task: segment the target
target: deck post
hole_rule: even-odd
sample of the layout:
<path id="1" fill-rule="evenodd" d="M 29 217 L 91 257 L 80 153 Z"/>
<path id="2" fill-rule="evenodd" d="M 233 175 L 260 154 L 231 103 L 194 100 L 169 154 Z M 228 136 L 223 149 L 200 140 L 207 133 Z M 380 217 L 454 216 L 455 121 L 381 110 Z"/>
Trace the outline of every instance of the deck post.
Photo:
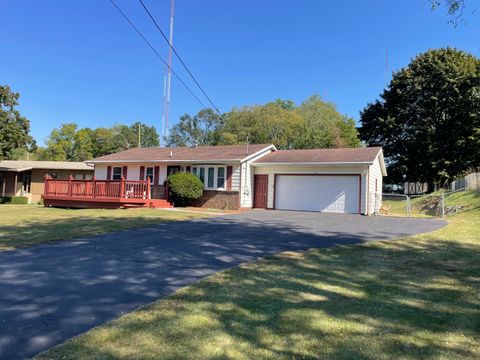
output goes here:
<path id="1" fill-rule="evenodd" d="M 123 175 L 121 178 L 120 194 L 120 198 L 122 199 L 125 198 L 125 179 Z"/>
<path id="2" fill-rule="evenodd" d="M 68 196 L 71 197 L 72 195 L 72 180 L 73 178 L 71 174 L 68 179 Z"/>
<path id="3" fill-rule="evenodd" d="M 147 177 L 147 199 L 150 199 L 151 197 L 151 190 L 150 181 L 150 177 Z"/>
<path id="4" fill-rule="evenodd" d="M 47 195 L 48 193 L 49 182 L 49 178 L 48 174 L 44 176 L 44 195 Z"/>
<path id="5" fill-rule="evenodd" d="M 93 176 L 92 181 L 92 197 L 95 198 L 96 196 L 96 178 L 97 177 Z"/>

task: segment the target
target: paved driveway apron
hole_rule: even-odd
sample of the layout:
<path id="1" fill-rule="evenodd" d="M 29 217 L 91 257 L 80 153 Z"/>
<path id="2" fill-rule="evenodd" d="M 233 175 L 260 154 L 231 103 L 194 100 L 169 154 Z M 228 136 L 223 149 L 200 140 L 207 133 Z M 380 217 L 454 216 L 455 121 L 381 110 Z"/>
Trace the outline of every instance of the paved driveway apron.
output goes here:
<path id="1" fill-rule="evenodd" d="M 444 226 L 446 222 L 429 219 L 411 219 L 316 213 L 277 211 L 252 211 L 247 213 L 181 222 L 165 223 L 150 228 L 131 230 L 69 241 L 51 243 L 13 251 L 0 252 L 0 359 L 13 359 L 30 357 L 49 347 L 132 310 L 220 270 L 281 251 L 328 247 L 377 239 L 385 239 L 435 230 Z"/>

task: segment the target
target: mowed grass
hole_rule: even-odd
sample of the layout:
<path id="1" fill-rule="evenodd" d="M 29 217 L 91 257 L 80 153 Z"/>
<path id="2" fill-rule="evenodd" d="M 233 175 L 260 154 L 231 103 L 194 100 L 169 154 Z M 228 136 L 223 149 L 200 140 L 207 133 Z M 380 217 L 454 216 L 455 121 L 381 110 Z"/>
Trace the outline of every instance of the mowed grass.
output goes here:
<path id="1" fill-rule="evenodd" d="M 48 208 L 38 205 L 0 205 L 0 251 L 18 247 L 32 245 L 54 240 L 60 240 L 99 234 L 137 227 L 142 227 L 166 221 L 183 220 L 208 216 L 207 214 L 190 212 L 171 211 L 156 209 L 74 209 Z"/>
<path id="2" fill-rule="evenodd" d="M 216 274 L 181 290 L 168 297 L 70 340 L 39 355 L 39 359 L 300 359 L 479 359 L 480 353 L 480 193 L 463 194 L 463 201 L 472 201 L 470 210 L 451 217 L 447 227 L 433 233 L 402 239 L 297 253 L 284 253 Z"/>

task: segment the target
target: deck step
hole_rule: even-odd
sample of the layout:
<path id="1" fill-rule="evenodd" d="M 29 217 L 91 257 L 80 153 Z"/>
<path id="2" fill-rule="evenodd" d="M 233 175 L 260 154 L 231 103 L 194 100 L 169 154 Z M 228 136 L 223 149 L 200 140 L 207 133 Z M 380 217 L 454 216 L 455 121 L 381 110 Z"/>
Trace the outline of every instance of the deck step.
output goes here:
<path id="1" fill-rule="evenodd" d="M 151 199 L 146 205 L 147 207 L 152 208 L 173 208 L 173 206 L 171 204 L 171 203 L 164 199 Z"/>

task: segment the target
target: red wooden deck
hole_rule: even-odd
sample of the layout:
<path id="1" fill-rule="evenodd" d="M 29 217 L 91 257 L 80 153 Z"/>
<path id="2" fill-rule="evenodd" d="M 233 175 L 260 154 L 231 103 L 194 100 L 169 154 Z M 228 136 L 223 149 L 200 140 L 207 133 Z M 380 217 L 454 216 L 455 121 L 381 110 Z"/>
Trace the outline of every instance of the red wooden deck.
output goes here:
<path id="1" fill-rule="evenodd" d="M 105 208 L 138 207 L 167 208 L 172 207 L 168 200 L 162 199 L 151 199 L 151 194 L 150 179 L 146 180 L 126 180 L 122 178 L 121 180 L 99 180 L 95 179 L 89 180 L 75 180 L 71 178 L 64 180 L 59 180 L 46 177 L 45 180 L 44 195 L 42 197 L 45 206 L 53 206 L 77 208 Z"/>

